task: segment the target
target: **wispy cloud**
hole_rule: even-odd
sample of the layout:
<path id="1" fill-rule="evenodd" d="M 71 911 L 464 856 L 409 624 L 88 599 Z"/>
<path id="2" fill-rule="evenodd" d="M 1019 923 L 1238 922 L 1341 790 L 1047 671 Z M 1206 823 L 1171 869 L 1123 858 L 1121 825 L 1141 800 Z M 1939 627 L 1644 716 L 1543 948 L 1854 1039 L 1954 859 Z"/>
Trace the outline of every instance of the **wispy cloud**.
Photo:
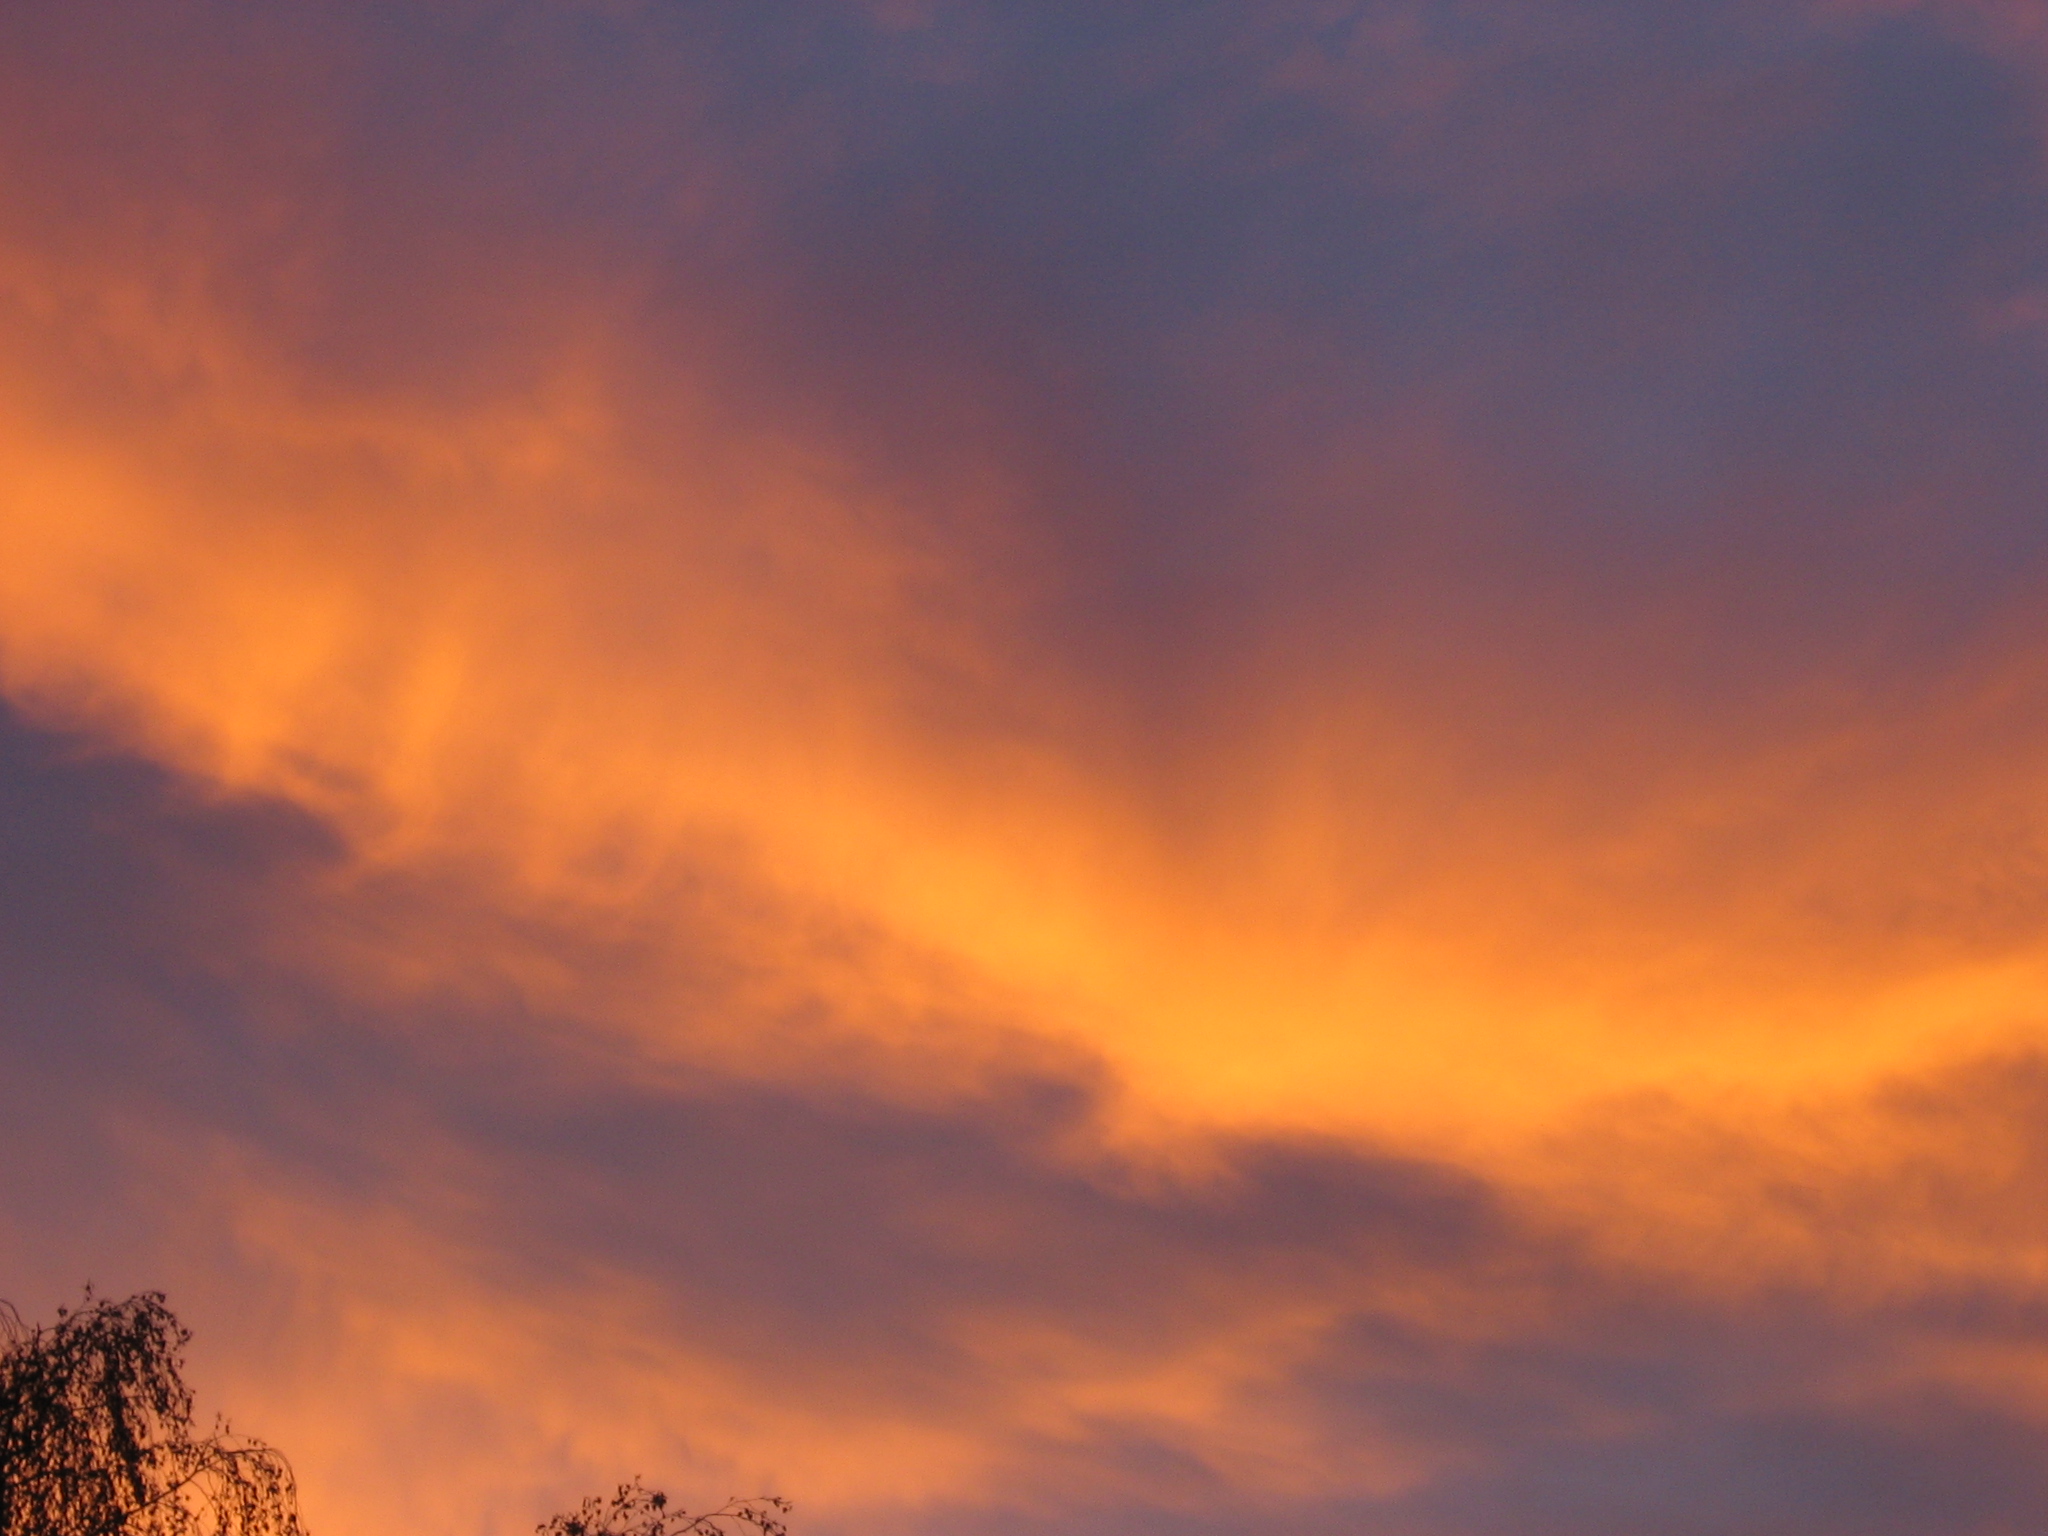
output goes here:
<path id="1" fill-rule="evenodd" d="M 1991 5 L 823 4 L 18 8 L 0 20 L 0 871 L 5 966 L 0 1290 L 36 1306 L 77 1284 L 167 1285 L 199 1323 L 208 1390 L 298 1458 L 320 1530 L 511 1528 L 635 1469 L 689 1491 L 776 1486 L 822 1531 L 1188 1530 L 1997 1532 L 2039 1506 L 2038 1121 L 2047 857 L 2041 814 L 2042 41 L 2025 10 Z"/>

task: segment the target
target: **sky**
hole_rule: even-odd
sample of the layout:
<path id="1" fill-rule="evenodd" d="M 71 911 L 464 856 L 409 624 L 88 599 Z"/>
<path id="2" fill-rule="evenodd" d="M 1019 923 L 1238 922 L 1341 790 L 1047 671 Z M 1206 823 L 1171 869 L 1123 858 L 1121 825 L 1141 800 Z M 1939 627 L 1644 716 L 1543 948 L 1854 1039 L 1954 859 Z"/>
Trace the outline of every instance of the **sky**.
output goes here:
<path id="1" fill-rule="evenodd" d="M 2048 1503 L 2048 16 L 2030 0 L 182 0 L 20 1 L 0 15 L 0 1294 L 35 1318 L 96 1289 L 169 1293 L 202 1403 L 290 1456 L 313 1536 L 508 1536 L 636 1474 L 693 1508 L 739 1493 L 789 1496 L 801 1536 L 2016 1536 Z"/>

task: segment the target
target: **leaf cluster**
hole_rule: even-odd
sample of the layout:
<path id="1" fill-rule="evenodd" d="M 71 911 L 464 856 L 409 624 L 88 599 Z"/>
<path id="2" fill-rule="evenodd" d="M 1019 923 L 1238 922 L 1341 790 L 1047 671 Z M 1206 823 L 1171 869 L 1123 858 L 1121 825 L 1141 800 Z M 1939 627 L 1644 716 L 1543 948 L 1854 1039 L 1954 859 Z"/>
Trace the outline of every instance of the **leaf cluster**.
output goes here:
<path id="1" fill-rule="evenodd" d="M 665 1493 L 645 1488 L 637 1481 L 621 1485 L 609 1501 L 591 1497 L 574 1513 L 559 1515 L 537 1528 L 538 1536 L 737 1536 L 748 1527 L 758 1536 L 789 1536 L 783 1518 L 793 1507 L 788 1500 L 777 1497 L 734 1499 L 715 1509 L 694 1514 L 671 1507 Z"/>
<path id="2" fill-rule="evenodd" d="M 190 1336 L 155 1292 L 116 1302 L 95 1298 L 89 1288 L 80 1309 L 60 1312 L 55 1325 L 26 1328 L 12 1309 L 0 1305 L 0 1536 L 302 1536 L 292 1472 L 281 1454 L 260 1442 L 234 1437 L 223 1421 L 206 1437 L 191 1432 L 192 1394 L 182 1380 L 182 1351 Z"/>

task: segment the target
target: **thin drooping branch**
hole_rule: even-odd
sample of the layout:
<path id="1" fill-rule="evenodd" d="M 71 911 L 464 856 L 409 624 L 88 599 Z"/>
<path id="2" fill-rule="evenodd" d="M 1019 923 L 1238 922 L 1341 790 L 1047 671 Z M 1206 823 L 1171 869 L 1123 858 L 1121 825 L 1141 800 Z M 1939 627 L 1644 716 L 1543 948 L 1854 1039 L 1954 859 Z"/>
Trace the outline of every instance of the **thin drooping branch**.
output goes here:
<path id="1" fill-rule="evenodd" d="M 156 1293 L 117 1302 L 96 1299 L 88 1289 L 84 1305 L 49 1327 L 26 1327 L 11 1307 L 0 1308 L 0 1536 L 302 1536 L 291 1469 L 281 1454 L 261 1442 L 237 1439 L 221 1423 L 210 1436 L 193 1434 L 192 1397 L 182 1378 L 182 1350 L 189 1336 Z"/>

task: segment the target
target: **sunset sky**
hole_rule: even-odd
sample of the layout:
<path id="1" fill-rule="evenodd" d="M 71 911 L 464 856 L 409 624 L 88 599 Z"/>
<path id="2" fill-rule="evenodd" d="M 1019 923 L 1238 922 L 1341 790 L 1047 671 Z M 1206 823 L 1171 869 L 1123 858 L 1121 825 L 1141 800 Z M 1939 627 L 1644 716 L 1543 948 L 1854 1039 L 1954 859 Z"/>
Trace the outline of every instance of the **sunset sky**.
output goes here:
<path id="1" fill-rule="evenodd" d="M 291 1456 L 312 1536 L 509 1536 L 636 1473 L 692 1507 L 758 1491 L 794 1498 L 796 1536 L 2020 1536 L 2048 1512 L 2048 7 L 2015 0 L 14 0 L 0 5 L 0 1296 L 43 1318 L 80 1293 L 162 1289 L 189 1326 L 200 1403 Z"/>

